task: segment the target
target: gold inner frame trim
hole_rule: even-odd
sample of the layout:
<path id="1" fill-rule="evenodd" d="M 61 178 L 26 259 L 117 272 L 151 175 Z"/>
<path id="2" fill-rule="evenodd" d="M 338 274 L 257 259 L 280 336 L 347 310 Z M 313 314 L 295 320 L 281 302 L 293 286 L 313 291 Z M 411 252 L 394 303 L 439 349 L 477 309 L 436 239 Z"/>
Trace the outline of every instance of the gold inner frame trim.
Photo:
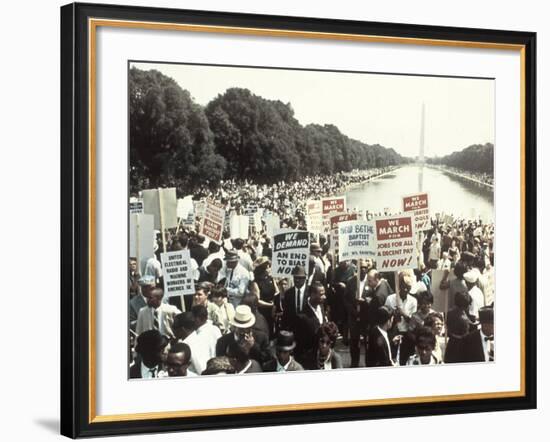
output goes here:
<path id="1" fill-rule="evenodd" d="M 411 404 L 433 402 L 509 398 L 525 396 L 525 340 L 526 336 L 525 319 L 525 169 L 525 110 L 526 106 L 525 45 L 518 44 L 396 37 L 385 36 L 313 32 L 271 29 L 169 23 L 145 22 L 90 18 L 88 22 L 89 50 L 88 58 L 89 112 L 89 254 L 89 384 L 88 418 L 89 423 L 97 423 L 190 417 L 278 412 L 284 411 L 315 410 L 383 405 Z M 520 174 L 520 206 L 521 210 L 520 243 L 520 268 L 521 282 L 520 307 L 520 389 L 516 391 L 379 399 L 261 406 L 140 413 L 109 415 L 96 415 L 96 286 L 95 282 L 96 266 L 96 80 L 96 42 L 97 30 L 99 26 L 107 27 L 170 31 L 178 31 L 275 37 L 316 39 L 395 44 L 402 44 L 518 51 L 520 55 Z"/>

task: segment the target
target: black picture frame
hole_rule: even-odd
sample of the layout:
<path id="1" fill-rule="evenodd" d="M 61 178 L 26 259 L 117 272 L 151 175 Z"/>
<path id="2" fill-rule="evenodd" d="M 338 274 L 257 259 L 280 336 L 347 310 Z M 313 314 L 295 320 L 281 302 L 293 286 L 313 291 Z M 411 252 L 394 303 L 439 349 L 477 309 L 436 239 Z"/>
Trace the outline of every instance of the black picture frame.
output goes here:
<path id="1" fill-rule="evenodd" d="M 61 433 L 70 438 L 108 435 L 259 426 L 432 415 L 536 408 L 536 200 L 536 33 L 524 32 L 320 19 L 126 6 L 83 4 L 74 3 L 61 7 Z M 524 334 L 524 394 L 520 396 L 437 402 L 326 408 L 315 410 L 280 411 L 193 417 L 173 417 L 133 420 L 95 421 L 91 412 L 90 382 L 90 284 L 92 276 L 90 258 L 95 250 L 88 234 L 94 223 L 90 211 L 90 199 L 94 196 L 90 187 L 89 116 L 89 18 L 145 22 L 174 23 L 343 34 L 366 35 L 388 37 L 514 45 L 522 46 L 524 77 L 524 139 L 523 202 L 524 235 L 521 240 L 524 245 L 523 265 L 524 271 L 523 289 L 525 297 Z"/>

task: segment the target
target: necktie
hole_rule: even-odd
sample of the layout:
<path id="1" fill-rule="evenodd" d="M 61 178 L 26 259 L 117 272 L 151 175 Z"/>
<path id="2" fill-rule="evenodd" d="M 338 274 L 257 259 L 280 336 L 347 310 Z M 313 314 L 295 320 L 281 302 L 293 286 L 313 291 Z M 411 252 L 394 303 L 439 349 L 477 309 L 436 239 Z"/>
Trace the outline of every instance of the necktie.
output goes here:
<path id="1" fill-rule="evenodd" d="M 158 312 L 159 311 L 155 310 L 153 312 L 153 326 L 155 330 L 159 330 L 159 325 Z"/>
<path id="2" fill-rule="evenodd" d="M 297 312 L 301 312 L 300 292 L 300 290 L 298 289 L 296 289 L 296 310 Z"/>
<path id="3" fill-rule="evenodd" d="M 155 367 L 150 369 L 149 370 L 150 374 L 151 372 L 151 377 L 154 378 L 156 377 L 156 372 L 157 368 Z"/>

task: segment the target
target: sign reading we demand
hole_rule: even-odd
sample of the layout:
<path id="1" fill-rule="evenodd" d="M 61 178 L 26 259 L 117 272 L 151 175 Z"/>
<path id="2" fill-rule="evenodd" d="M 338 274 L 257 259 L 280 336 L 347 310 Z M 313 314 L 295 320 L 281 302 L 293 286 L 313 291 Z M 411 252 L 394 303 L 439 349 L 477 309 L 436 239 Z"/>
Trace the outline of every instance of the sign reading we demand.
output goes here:
<path id="1" fill-rule="evenodd" d="M 300 230 L 284 230 L 276 232 L 273 238 L 273 276 L 278 277 L 289 277 L 296 266 L 300 265 L 304 267 L 306 274 L 308 273 L 309 257 L 309 232 Z"/>
<path id="2" fill-rule="evenodd" d="M 378 218 L 375 220 L 376 232 L 376 259 L 378 271 L 396 271 L 408 268 L 412 268 L 416 267 L 417 262 L 416 258 L 415 237 L 416 232 L 413 217 L 401 215 L 396 215 L 388 217 Z"/>

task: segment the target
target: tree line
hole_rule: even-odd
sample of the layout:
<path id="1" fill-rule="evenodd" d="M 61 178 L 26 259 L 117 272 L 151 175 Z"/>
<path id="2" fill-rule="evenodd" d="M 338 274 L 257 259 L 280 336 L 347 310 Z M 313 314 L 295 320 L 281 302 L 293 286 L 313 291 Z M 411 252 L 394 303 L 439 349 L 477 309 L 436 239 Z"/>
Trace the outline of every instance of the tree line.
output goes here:
<path id="1" fill-rule="evenodd" d="M 142 189 L 163 186 L 173 186 L 183 193 L 190 192 L 198 185 L 216 185 L 221 179 L 246 178 L 255 182 L 268 184 L 281 180 L 294 181 L 306 176 L 350 171 L 354 169 L 380 168 L 410 162 L 392 149 L 377 145 L 369 145 L 346 136 L 334 125 L 309 124 L 303 127 L 295 117 L 291 104 L 263 98 L 244 88 L 231 88 L 220 94 L 204 107 L 196 103 L 188 91 L 183 89 L 172 79 L 155 70 L 144 71 L 134 67 L 130 71 L 129 80 L 130 134 L 130 185 L 132 194 Z"/>
<path id="2" fill-rule="evenodd" d="M 491 142 L 484 144 L 478 144 L 472 145 L 460 151 L 457 151 L 443 157 L 428 158 L 426 161 L 432 164 L 436 164 L 459 168 L 465 170 L 478 173 L 484 173 L 492 176 L 494 171 L 494 146 Z"/>

